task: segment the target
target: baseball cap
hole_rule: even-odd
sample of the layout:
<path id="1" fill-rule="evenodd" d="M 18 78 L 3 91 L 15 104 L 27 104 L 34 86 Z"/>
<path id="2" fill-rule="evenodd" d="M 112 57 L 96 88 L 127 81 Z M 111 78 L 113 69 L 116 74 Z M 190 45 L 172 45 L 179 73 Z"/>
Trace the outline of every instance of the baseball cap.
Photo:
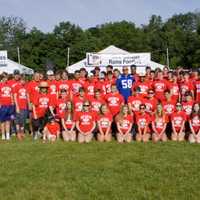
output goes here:
<path id="1" fill-rule="evenodd" d="M 49 76 L 55 75 L 54 74 L 53 70 L 48 70 L 46 74 Z"/>

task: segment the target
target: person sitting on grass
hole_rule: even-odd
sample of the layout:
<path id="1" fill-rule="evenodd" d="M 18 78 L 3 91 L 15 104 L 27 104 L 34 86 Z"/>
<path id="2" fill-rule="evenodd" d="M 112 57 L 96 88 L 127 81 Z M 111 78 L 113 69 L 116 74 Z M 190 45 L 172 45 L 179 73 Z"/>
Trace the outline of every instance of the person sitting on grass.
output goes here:
<path id="1" fill-rule="evenodd" d="M 162 104 L 158 104 L 157 107 L 155 114 L 152 118 L 152 125 L 153 133 L 152 138 L 153 142 L 163 141 L 167 141 L 166 129 L 167 123 L 167 117 L 163 111 L 163 109 Z"/>
<path id="2" fill-rule="evenodd" d="M 120 112 L 116 117 L 115 119 L 117 127 L 117 132 L 118 130 L 116 137 L 117 135 L 117 141 L 120 143 L 126 142 L 130 143 L 132 139 L 132 135 L 131 133 L 133 122 L 133 117 L 128 107 L 128 105 L 123 105 Z"/>
<path id="3" fill-rule="evenodd" d="M 62 132 L 63 140 L 66 141 L 75 141 L 76 139 L 75 122 L 74 118 L 73 107 L 72 102 L 68 101 L 66 105 L 66 111 L 63 116 L 62 121 L 61 119 L 62 125 L 64 130 Z"/>
<path id="4" fill-rule="evenodd" d="M 55 142 L 59 137 L 60 133 L 60 126 L 58 122 L 56 122 L 56 119 L 52 116 L 50 116 L 47 123 L 46 124 L 43 130 L 43 142 L 45 143 L 47 140 L 51 142 Z"/>
<path id="5" fill-rule="evenodd" d="M 102 142 L 107 141 L 111 141 L 112 137 L 111 130 L 112 118 L 113 118 L 111 113 L 110 113 L 106 104 L 103 104 L 100 108 L 100 113 L 97 118 L 98 130 L 98 132 L 97 137 L 98 141 Z"/>
<path id="6" fill-rule="evenodd" d="M 83 102 L 83 108 L 81 112 L 76 113 L 75 119 L 76 121 L 76 127 L 78 131 L 78 142 L 81 143 L 87 143 L 91 142 L 91 141 L 93 137 L 93 132 L 96 126 L 96 117 L 94 113 L 90 111 L 90 102 L 86 100 L 86 101 Z"/>
<path id="7" fill-rule="evenodd" d="M 176 111 L 171 115 L 172 131 L 173 131 L 172 134 L 171 139 L 174 141 L 184 141 L 185 135 L 185 122 L 187 117 L 186 116 L 185 112 L 183 110 L 182 112 L 182 107 L 181 103 L 178 102 L 176 105 L 176 110 L 178 111 Z"/>
<path id="8" fill-rule="evenodd" d="M 190 117 L 189 123 L 191 132 L 189 136 L 189 142 L 192 143 L 200 143 L 200 105 L 197 103 L 195 103 L 193 107 L 193 109 L 192 113 Z"/>
<path id="9" fill-rule="evenodd" d="M 150 115 L 149 114 L 145 112 L 146 108 L 145 104 L 141 104 L 140 107 L 140 111 L 136 116 L 136 123 L 138 132 L 136 136 L 136 141 L 139 141 L 148 142 L 151 136 L 149 126 L 151 119 Z"/>

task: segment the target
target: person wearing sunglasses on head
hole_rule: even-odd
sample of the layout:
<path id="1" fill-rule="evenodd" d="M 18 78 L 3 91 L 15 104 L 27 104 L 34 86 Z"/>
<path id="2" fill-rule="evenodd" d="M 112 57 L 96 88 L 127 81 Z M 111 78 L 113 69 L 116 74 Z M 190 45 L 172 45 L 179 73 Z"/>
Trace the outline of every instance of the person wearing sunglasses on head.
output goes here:
<path id="1" fill-rule="evenodd" d="M 136 123 L 138 132 L 136 136 L 136 141 L 139 141 L 148 142 L 151 136 L 150 131 L 149 124 L 150 126 L 151 118 L 149 114 L 145 112 L 146 108 L 147 107 L 143 104 L 141 104 L 140 107 L 140 111 L 136 116 Z"/>
<path id="2" fill-rule="evenodd" d="M 117 132 L 116 137 L 117 135 L 117 141 L 120 143 L 126 142 L 130 143 L 132 139 L 132 135 L 131 133 L 133 122 L 133 117 L 128 107 L 128 105 L 123 105 L 121 108 L 121 109 L 120 113 L 116 116 L 115 120 L 117 125 Z"/>
<path id="3" fill-rule="evenodd" d="M 88 143 L 92 140 L 93 136 L 93 132 L 96 126 L 96 115 L 92 112 L 90 110 L 90 102 L 88 101 L 84 101 L 83 106 L 83 107 L 82 111 L 77 113 L 75 117 L 76 125 L 76 127 L 78 131 L 78 142 L 81 143 Z"/>
<path id="4" fill-rule="evenodd" d="M 152 118 L 152 127 L 153 133 L 152 138 L 153 142 L 163 141 L 167 141 L 166 129 L 167 123 L 167 117 L 164 112 L 163 109 L 163 108 L 162 104 L 158 104 L 156 110 L 155 114 Z"/>
<path id="5" fill-rule="evenodd" d="M 185 122 L 187 118 L 187 117 L 184 111 L 182 111 L 182 106 L 180 102 L 179 101 L 176 105 L 176 110 L 171 116 L 172 130 L 172 134 L 171 139 L 174 141 L 184 141 L 185 135 Z"/>

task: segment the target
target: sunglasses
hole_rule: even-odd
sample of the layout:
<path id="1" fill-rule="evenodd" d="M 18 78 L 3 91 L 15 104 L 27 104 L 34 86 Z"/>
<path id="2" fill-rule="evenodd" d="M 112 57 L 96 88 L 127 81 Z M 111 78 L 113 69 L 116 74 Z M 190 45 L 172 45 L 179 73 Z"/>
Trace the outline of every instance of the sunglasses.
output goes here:
<path id="1" fill-rule="evenodd" d="M 176 107 L 182 107 L 182 105 L 176 105 Z"/>
<path id="2" fill-rule="evenodd" d="M 91 105 L 82 105 L 85 107 L 89 107 Z"/>
<path id="3" fill-rule="evenodd" d="M 144 107 L 139 108 L 142 110 L 143 110 L 146 108 Z"/>
<path id="4" fill-rule="evenodd" d="M 150 92 L 147 94 L 154 94 L 154 92 Z"/>

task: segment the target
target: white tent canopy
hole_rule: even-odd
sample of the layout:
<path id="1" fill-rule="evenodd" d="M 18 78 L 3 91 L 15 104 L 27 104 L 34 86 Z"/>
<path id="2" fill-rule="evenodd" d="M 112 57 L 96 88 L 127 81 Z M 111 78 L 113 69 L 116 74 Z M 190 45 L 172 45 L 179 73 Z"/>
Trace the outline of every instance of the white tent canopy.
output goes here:
<path id="1" fill-rule="evenodd" d="M 78 70 L 83 67 L 89 72 L 93 70 L 94 68 L 95 67 L 86 66 L 86 59 L 84 59 L 66 68 L 67 69 L 69 73 L 73 73 L 74 71 Z M 114 46 L 115 45 L 112 45 L 104 49 L 97 53 L 100 54 L 129 54 L 130 52 L 124 50 Z M 152 71 L 153 70 L 157 68 L 163 69 L 164 67 L 164 65 L 162 65 L 153 61 L 149 61 L 151 62 L 147 65 L 151 67 Z M 141 66 L 136 68 L 138 73 L 144 73 L 145 71 L 145 67 L 147 66 Z M 106 70 L 106 67 L 100 67 L 102 72 Z M 119 69 L 121 72 L 122 67 L 113 67 Z"/>
<path id="2" fill-rule="evenodd" d="M 1 73 L 5 72 L 9 74 L 13 74 L 14 70 L 18 70 L 21 72 L 19 73 L 27 74 L 29 75 L 34 73 L 34 71 L 30 68 L 27 67 L 23 65 L 13 61 L 9 59 L 7 59 L 7 65 L 5 66 L 0 66 L 0 73 Z"/>

